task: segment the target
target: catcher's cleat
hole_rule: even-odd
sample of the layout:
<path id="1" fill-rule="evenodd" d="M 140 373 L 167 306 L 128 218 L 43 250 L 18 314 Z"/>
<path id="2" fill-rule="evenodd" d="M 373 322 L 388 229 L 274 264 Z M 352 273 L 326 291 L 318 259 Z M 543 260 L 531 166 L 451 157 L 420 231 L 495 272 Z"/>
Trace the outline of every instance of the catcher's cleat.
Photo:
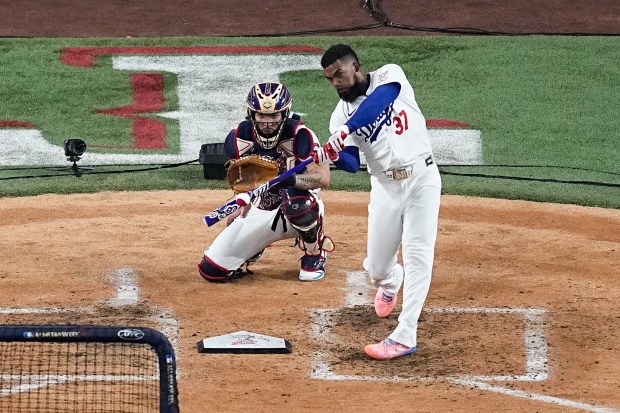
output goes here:
<path id="1" fill-rule="evenodd" d="M 245 263 L 248 264 L 256 262 L 264 253 L 265 252 L 265 248 L 264 248 L 248 259 Z"/>
<path id="2" fill-rule="evenodd" d="M 324 266 L 327 259 L 326 254 L 323 250 L 320 254 L 316 255 L 311 255 L 305 254 L 301 259 L 301 269 L 299 275 L 299 279 L 302 281 L 315 281 L 319 280 L 323 278 L 325 273 Z"/>
<path id="3" fill-rule="evenodd" d="M 394 309 L 397 303 L 398 298 L 397 294 L 393 295 L 393 296 L 386 294 L 383 288 L 379 287 L 374 300 L 374 305 L 377 316 L 382 317 L 387 317 Z"/>
<path id="4" fill-rule="evenodd" d="M 244 264 L 245 266 L 245 272 L 248 274 L 252 275 L 255 273 L 249 269 L 250 264 L 255 263 L 263 254 L 265 250 L 264 248 L 257 253 L 244 262 L 241 267 L 243 267 Z"/>
<path id="5" fill-rule="evenodd" d="M 386 360 L 410 354 L 416 351 L 416 347 L 408 347 L 392 340 L 393 339 L 388 338 L 379 343 L 367 345 L 364 350 L 366 354 L 372 358 L 379 360 Z"/>

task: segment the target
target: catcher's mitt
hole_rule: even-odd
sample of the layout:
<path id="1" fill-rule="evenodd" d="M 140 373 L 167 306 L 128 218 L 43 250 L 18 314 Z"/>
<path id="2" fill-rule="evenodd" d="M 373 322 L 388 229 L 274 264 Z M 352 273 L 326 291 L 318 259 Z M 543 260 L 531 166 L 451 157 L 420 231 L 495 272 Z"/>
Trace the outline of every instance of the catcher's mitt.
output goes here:
<path id="1" fill-rule="evenodd" d="M 278 175 L 279 169 L 276 162 L 268 158 L 258 155 L 250 155 L 236 159 L 232 159 L 228 162 L 227 177 L 228 183 L 236 194 L 246 192 L 251 190 L 262 184 L 267 182 Z"/>

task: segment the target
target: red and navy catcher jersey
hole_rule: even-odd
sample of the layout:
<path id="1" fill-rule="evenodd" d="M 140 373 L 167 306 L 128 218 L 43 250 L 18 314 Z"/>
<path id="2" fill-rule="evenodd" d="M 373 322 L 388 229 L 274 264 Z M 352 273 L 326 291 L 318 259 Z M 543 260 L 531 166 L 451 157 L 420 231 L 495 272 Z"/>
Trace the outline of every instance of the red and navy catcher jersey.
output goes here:
<path id="1" fill-rule="evenodd" d="M 286 118 L 277 145 L 271 149 L 265 149 L 256 141 L 255 132 L 251 121 L 247 120 L 241 122 L 236 129 L 231 130 L 225 139 L 224 148 L 226 155 L 231 159 L 236 159 L 245 156 L 255 154 L 267 157 L 275 161 L 278 165 L 280 174 L 312 156 L 313 151 L 318 147 L 319 142 L 314 133 L 299 120 L 294 118 Z M 279 206 L 281 201 L 278 188 L 273 188 L 263 195 L 258 207 L 262 209 L 272 210 Z"/>
<path id="2" fill-rule="evenodd" d="M 257 143 L 253 126 L 249 120 L 245 120 L 229 133 L 225 140 L 225 144 L 224 148 L 227 156 L 232 159 L 253 154 L 264 156 L 276 161 L 280 167 L 280 173 L 310 157 L 318 141 L 312 131 L 304 126 L 303 122 L 296 119 L 288 118 L 285 122 L 277 144 L 273 149 L 265 149 Z"/>

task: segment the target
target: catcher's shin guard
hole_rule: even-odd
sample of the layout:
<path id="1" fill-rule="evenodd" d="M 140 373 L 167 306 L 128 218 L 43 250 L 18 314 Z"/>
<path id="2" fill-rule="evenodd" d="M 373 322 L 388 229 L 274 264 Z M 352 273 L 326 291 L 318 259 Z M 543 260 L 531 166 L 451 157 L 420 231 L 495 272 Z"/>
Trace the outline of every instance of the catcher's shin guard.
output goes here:
<path id="1" fill-rule="evenodd" d="M 310 192 L 294 188 L 288 188 L 282 195 L 282 211 L 288 220 L 299 235 L 298 244 L 305 254 L 301 259 L 301 267 L 299 275 L 299 279 L 303 281 L 316 281 L 322 279 L 325 273 L 324 267 L 327 259 L 326 251 L 332 251 L 334 247 L 331 239 L 323 235 L 323 224 L 319 206 L 316 199 Z"/>
<path id="2" fill-rule="evenodd" d="M 207 256 L 203 256 L 203 258 L 198 265 L 198 271 L 201 276 L 206 280 L 210 282 L 225 283 L 231 281 L 236 278 L 239 278 L 241 271 L 230 271 L 223 268 L 212 262 Z"/>
<path id="3" fill-rule="evenodd" d="M 316 243 L 318 239 L 318 235 L 320 227 L 320 223 L 319 206 L 315 198 L 308 191 L 295 188 L 287 188 L 282 194 L 282 201 L 281 208 L 283 213 L 305 243 Z"/>

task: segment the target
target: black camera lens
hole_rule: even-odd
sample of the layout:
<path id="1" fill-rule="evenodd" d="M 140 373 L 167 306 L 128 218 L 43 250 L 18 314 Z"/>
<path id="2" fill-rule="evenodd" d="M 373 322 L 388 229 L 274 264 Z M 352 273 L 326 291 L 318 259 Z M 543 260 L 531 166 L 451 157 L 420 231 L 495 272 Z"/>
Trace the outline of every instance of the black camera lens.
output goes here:
<path id="1" fill-rule="evenodd" d="M 87 145 L 83 140 L 79 139 L 68 139 L 64 141 L 65 156 L 80 156 L 86 151 Z"/>

